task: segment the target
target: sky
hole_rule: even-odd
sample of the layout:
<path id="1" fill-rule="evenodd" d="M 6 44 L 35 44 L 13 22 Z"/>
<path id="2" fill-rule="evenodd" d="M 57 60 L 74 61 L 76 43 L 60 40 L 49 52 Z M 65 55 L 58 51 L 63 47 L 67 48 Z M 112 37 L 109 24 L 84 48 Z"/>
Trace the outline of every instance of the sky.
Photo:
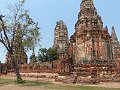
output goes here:
<path id="1" fill-rule="evenodd" d="M 75 30 L 74 29 L 75 24 L 77 21 L 78 14 L 80 10 L 80 4 L 82 0 L 26 0 L 25 7 L 25 9 L 28 9 L 31 17 L 37 22 L 39 23 L 39 26 L 43 29 L 41 30 L 40 30 L 42 37 L 41 42 L 41 46 L 47 48 L 52 47 L 53 43 L 54 33 L 54 29 L 57 21 L 59 20 L 63 20 L 65 23 L 67 27 L 68 31 L 69 37 L 73 34 Z M 93 0 L 98 13 L 102 18 L 104 26 L 108 26 L 109 32 L 111 35 L 111 30 L 112 26 L 114 26 L 119 40 L 120 41 L 120 5 L 120 0 Z M 13 4 L 19 1 L 20 0 L 0 0 L 0 14 L 1 12 L 4 16 L 5 15 L 9 14 L 7 7 L 9 4 Z M 2 45 L 0 45 L 0 61 L 5 62 L 5 59 L 6 51 Z M 42 47 L 40 47 L 36 47 L 36 54 L 37 54 L 38 49 Z M 28 53 L 27 51 L 28 56 L 32 55 L 31 54 L 30 50 Z"/>

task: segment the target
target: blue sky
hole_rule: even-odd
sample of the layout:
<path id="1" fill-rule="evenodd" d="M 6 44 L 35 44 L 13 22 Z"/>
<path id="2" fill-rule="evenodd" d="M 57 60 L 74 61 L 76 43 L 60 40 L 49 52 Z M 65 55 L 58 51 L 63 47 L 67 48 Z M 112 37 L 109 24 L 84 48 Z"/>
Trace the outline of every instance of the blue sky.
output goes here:
<path id="1" fill-rule="evenodd" d="M 56 21 L 61 20 L 63 20 L 66 24 L 68 29 L 69 37 L 74 33 L 74 27 L 77 20 L 79 9 L 80 11 L 80 4 L 82 0 L 26 0 L 25 8 L 30 10 L 29 11 L 31 16 L 35 21 L 39 22 L 39 26 L 42 27 L 41 34 L 42 34 L 42 38 L 41 43 L 42 47 L 50 48 L 53 44 L 54 30 L 55 24 L 56 26 Z M 105 27 L 107 25 L 109 29 L 110 34 L 111 32 L 111 27 L 114 26 L 115 26 L 116 31 L 119 41 L 120 39 L 120 5 L 120 0 L 94 0 L 94 3 L 99 15 L 101 16 Z M 13 3 L 17 2 L 19 0 L 0 0 L 0 12 L 3 14 L 8 14 L 9 12 L 7 10 L 7 5 Z M 6 51 L 3 47 L 4 46 L 0 46 L 0 59 L 3 63 L 5 61 L 5 57 Z M 37 46 L 36 51 L 39 49 Z M 30 52 L 27 54 L 30 55 Z"/>

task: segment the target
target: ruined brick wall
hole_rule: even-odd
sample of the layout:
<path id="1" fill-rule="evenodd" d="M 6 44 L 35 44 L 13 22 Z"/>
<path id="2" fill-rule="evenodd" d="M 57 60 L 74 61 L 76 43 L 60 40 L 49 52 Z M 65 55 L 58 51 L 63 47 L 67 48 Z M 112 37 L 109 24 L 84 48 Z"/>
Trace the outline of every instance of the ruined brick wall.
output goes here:
<path id="1" fill-rule="evenodd" d="M 20 65 L 19 64 L 20 72 L 25 73 L 55 73 L 59 72 L 58 65 L 58 61 L 55 61 L 51 62 L 44 62 L 34 63 L 26 65 Z"/>
<path id="2" fill-rule="evenodd" d="M 116 47 L 115 50 L 115 55 L 114 55 L 116 63 L 118 68 L 120 68 L 120 47 Z"/>
<path id="3" fill-rule="evenodd" d="M 33 63 L 26 65 L 19 65 L 20 72 L 23 73 L 54 73 L 65 74 L 63 75 L 68 74 L 70 74 L 71 70 L 71 60 L 70 59 L 60 58 L 60 59 L 55 61 L 49 62 L 45 62 Z"/>
<path id="4" fill-rule="evenodd" d="M 58 67 L 59 71 L 59 73 L 58 71 L 59 75 L 70 75 L 72 70 L 72 59 L 71 59 L 67 57 L 60 57 L 59 64 L 58 63 L 59 69 Z"/>

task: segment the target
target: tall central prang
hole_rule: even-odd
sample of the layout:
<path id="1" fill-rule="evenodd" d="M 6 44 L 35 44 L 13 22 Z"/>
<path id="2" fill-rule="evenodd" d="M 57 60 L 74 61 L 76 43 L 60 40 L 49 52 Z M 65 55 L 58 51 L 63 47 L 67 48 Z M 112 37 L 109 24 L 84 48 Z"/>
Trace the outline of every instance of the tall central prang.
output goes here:
<path id="1" fill-rule="evenodd" d="M 102 63 L 113 63 L 112 54 L 111 37 L 108 32 L 108 31 L 107 27 L 103 28 L 103 23 L 100 16 L 99 16 L 95 7 L 94 6 L 93 0 L 82 0 L 82 1 L 79 14 L 78 15 L 78 20 L 76 24 L 75 25 L 75 32 L 73 36 L 71 38 L 73 39 L 71 43 L 72 43 L 73 51 L 74 61 L 79 64 L 83 64 Z"/>

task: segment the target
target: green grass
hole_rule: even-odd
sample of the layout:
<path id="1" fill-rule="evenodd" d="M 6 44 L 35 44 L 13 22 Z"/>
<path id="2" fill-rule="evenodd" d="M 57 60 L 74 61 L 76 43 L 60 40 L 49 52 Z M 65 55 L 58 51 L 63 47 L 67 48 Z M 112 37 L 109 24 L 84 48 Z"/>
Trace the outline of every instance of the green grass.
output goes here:
<path id="1" fill-rule="evenodd" d="M 21 84 L 18 85 L 29 86 L 37 86 L 46 85 L 50 85 L 52 83 L 47 82 L 43 82 L 31 81 L 25 81 L 25 83 Z M 12 84 L 16 84 L 16 85 L 18 84 L 14 81 L 16 80 L 10 79 L 0 78 L 0 85 L 5 85 Z"/>
<path id="2" fill-rule="evenodd" d="M 52 89 L 51 90 L 53 89 L 54 90 L 58 89 L 56 90 L 120 90 L 120 87 L 119 89 L 115 88 L 107 88 L 97 87 L 83 86 L 79 86 L 78 84 L 78 86 L 64 85 L 56 85 L 52 84 L 54 85 L 49 85 L 45 87 L 46 89 L 47 90 Z M 48 88 L 49 88 L 50 89 L 48 89 Z"/>
<path id="3" fill-rule="evenodd" d="M 43 82 L 31 81 L 25 81 L 25 83 L 20 85 L 29 86 L 40 86 L 47 85 L 51 85 L 51 83 L 47 82 Z"/>
<path id="4" fill-rule="evenodd" d="M 73 85 L 59 84 L 53 84 L 49 82 L 44 82 L 30 81 L 25 81 L 25 83 L 23 84 L 19 84 L 21 86 L 40 86 L 41 88 L 41 85 L 44 89 L 45 90 L 50 90 L 48 89 L 53 90 L 120 90 L 120 88 L 118 89 L 113 88 L 109 88 L 95 87 L 85 86 Z M 0 85 L 6 85 L 10 84 L 15 85 L 19 85 L 16 83 L 15 82 L 15 81 L 11 79 L 8 79 L 0 78 Z M 42 90 L 42 88 L 40 89 Z"/>
<path id="5" fill-rule="evenodd" d="M 10 79 L 8 79 L 0 78 L 0 85 L 13 84 L 15 84 L 14 80 Z"/>

